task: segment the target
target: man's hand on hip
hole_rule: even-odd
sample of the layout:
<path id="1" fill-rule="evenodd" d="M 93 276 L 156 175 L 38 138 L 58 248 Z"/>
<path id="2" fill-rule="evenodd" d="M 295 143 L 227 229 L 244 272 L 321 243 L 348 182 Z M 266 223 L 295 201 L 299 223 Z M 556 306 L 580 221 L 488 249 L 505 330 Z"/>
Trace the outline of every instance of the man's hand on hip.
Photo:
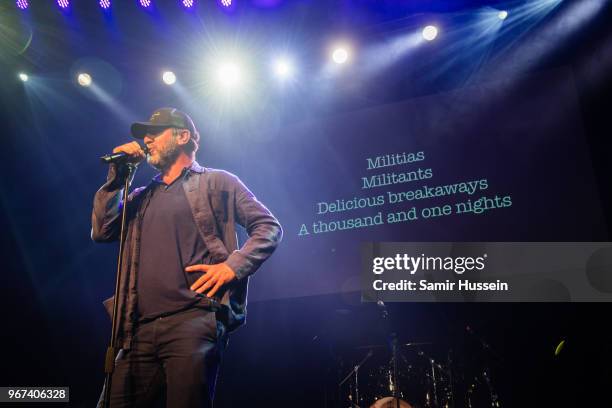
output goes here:
<path id="1" fill-rule="evenodd" d="M 204 294 L 208 297 L 213 297 L 222 286 L 236 279 L 236 273 L 225 263 L 220 263 L 211 265 L 203 264 L 199 264 L 186 267 L 184 271 L 191 272 L 204 272 L 204 275 L 199 278 L 189 289 L 201 294 L 208 290 L 208 293 Z"/>

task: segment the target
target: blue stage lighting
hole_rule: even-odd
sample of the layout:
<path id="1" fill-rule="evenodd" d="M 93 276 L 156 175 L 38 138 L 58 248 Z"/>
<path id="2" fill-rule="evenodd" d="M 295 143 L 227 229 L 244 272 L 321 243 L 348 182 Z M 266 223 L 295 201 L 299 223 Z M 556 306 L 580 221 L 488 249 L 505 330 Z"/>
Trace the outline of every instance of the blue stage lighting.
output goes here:
<path id="1" fill-rule="evenodd" d="M 338 64 L 342 64 L 346 62 L 348 60 L 349 54 L 347 49 L 343 47 L 339 47 L 334 50 L 332 54 L 332 58 L 334 62 Z"/>
<path id="2" fill-rule="evenodd" d="M 146 8 L 150 7 L 152 5 L 152 1 L 150 0 L 139 0 L 139 3 L 141 7 Z"/>
<path id="3" fill-rule="evenodd" d="M 292 62 L 289 58 L 282 57 L 275 60 L 273 65 L 276 76 L 281 79 L 285 79 L 289 78 L 293 75 L 294 71 L 294 67 Z"/>
<path id="4" fill-rule="evenodd" d="M 219 65 L 217 69 L 217 79 L 220 84 L 225 88 L 232 88 L 239 84 L 242 78 L 242 74 L 240 68 L 235 63 L 231 62 L 226 62 Z"/>
<path id="5" fill-rule="evenodd" d="M 89 87 L 92 83 L 92 79 L 90 75 L 86 73 L 80 73 L 77 78 L 77 82 L 80 83 L 78 84 L 84 87 Z"/>
<path id="6" fill-rule="evenodd" d="M 232 4 L 232 0 L 220 0 L 220 4 L 225 7 L 230 7 Z"/>
<path id="7" fill-rule="evenodd" d="M 171 71 L 167 71 L 163 73 L 162 78 L 163 82 L 168 85 L 171 85 L 175 83 L 176 81 L 176 75 Z"/>
<path id="8" fill-rule="evenodd" d="M 17 0 L 16 3 L 17 7 L 20 9 L 24 10 L 28 8 L 29 6 L 29 4 L 27 0 Z"/>
<path id="9" fill-rule="evenodd" d="M 194 5 L 194 0 L 182 0 L 182 5 L 186 8 L 192 8 Z"/>
<path id="10" fill-rule="evenodd" d="M 111 1 L 109 0 L 100 0 L 99 3 L 99 4 L 101 8 L 106 10 L 110 8 L 111 6 Z"/>
<path id="11" fill-rule="evenodd" d="M 432 25 L 428 25 L 423 29 L 422 34 L 423 38 L 428 41 L 432 41 L 433 40 L 437 37 L 438 33 L 438 31 L 437 27 Z"/>
<path id="12" fill-rule="evenodd" d="M 498 13 L 498 18 L 502 20 L 505 20 L 508 16 L 508 12 L 505 10 L 503 10 Z"/>
<path id="13" fill-rule="evenodd" d="M 23 82 L 27 82 L 29 78 L 27 74 L 22 72 L 18 74 L 19 79 Z"/>
<path id="14" fill-rule="evenodd" d="M 57 0 L 57 5 L 62 9 L 66 9 L 70 7 L 70 1 L 68 0 Z"/>

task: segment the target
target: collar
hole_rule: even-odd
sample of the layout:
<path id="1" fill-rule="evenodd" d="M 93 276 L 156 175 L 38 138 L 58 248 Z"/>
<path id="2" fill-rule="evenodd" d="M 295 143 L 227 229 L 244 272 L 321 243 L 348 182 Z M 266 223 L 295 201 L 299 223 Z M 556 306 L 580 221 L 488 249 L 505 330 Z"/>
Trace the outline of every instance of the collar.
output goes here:
<path id="1" fill-rule="evenodd" d="M 205 167 L 201 166 L 200 166 L 198 162 L 194 160 L 189 168 L 188 168 L 190 172 L 200 173 L 204 173 L 206 171 Z"/>
<path id="2" fill-rule="evenodd" d="M 198 162 L 194 160 L 190 166 L 184 168 L 179 176 L 175 181 L 179 179 L 188 177 L 188 174 L 193 173 L 204 173 L 206 170 L 204 166 L 200 166 Z M 161 173 L 159 173 L 151 179 L 153 182 L 159 184 L 165 184 L 162 179 Z"/>

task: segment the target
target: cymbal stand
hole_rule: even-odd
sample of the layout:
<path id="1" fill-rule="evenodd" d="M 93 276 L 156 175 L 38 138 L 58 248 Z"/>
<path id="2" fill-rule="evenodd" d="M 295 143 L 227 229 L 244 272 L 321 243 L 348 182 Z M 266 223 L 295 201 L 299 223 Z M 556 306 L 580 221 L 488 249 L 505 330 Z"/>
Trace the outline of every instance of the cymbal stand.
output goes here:
<path id="1" fill-rule="evenodd" d="M 433 358 L 429 358 L 429 360 L 431 367 L 432 378 L 433 396 L 434 407 L 438 407 L 437 384 L 437 379 L 435 371 L 435 362 Z"/>
<path id="2" fill-rule="evenodd" d="M 499 397 L 495 391 L 493 387 L 491 379 L 487 369 L 485 369 L 482 375 L 489 389 L 491 405 L 492 408 L 497 408 L 501 406 L 499 399 Z"/>
<path id="3" fill-rule="evenodd" d="M 344 378 L 339 384 L 338 387 L 340 387 L 351 378 L 354 378 L 354 386 L 349 394 L 349 399 L 351 402 L 351 407 L 359 407 L 358 402 L 359 404 L 359 370 L 364 363 L 373 355 L 373 351 L 371 349 L 366 356 L 356 365 L 353 368 Z"/>
<path id="4" fill-rule="evenodd" d="M 398 343 L 397 336 L 394 331 L 391 335 L 392 359 L 392 377 L 393 375 L 392 382 L 393 386 L 391 392 L 392 390 L 392 396 L 396 402 L 396 408 L 400 408 L 400 393 L 398 389 L 398 369 L 397 365 L 398 355 Z"/>

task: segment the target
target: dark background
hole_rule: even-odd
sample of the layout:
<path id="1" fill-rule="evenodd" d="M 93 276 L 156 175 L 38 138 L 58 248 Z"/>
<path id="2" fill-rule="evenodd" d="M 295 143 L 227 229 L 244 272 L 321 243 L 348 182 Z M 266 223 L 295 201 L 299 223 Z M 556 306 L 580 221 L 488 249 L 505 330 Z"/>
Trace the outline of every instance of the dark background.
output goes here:
<path id="1" fill-rule="evenodd" d="M 567 167 L 524 154 L 520 159 L 551 174 L 553 184 L 555 172 L 578 174 L 565 189 L 588 189 L 594 193 L 581 210 L 558 218 L 568 227 L 543 226 L 536 215 L 532 228 L 523 221 L 531 209 L 498 217 L 496 223 L 515 224 L 515 229 L 485 229 L 466 226 L 464 235 L 435 235 L 426 223 L 419 227 L 430 240 L 608 240 L 611 231 L 610 204 L 609 116 L 611 52 L 610 7 L 606 3 L 596 14 L 581 19 L 580 1 L 563 3 L 543 14 L 508 24 L 491 43 L 470 35 L 466 27 L 477 27 L 470 17 L 483 6 L 525 7 L 536 2 L 351 1 L 240 2 L 229 13 L 203 1 L 194 12 L 185 12 L 173 1 L 159 1 L 156 13 L 143 12 L 132 2 L 114 2 L 112 15 L 104 15 L 93 2 L 75 1 L 70 15 L 61 14 L 52 2 L 34 3 L 25 15 L 10 0 L 0 3 L 2 35 L 2 146 L 0 150 L 2 254 L 3 360 L 0 385 L 70 385 L 72 406 L 91 406 L 96 402 L 103 378 L 101 363 L 111 325 L 100 303 L 112 290 L 116 247 L 95 245 L 88 238 L 91 200 L 106 171 L 95 159 L 128 139 L 126 130 L 131 120 L 142 119 L 159 106 L 176 105 L 192 113 L 202 133 L 203 147 L 197 158 L 206 166 L 224 168 L 239 175 L 279 217 L 286 228 L 302 217 L 293 205 L 301 201 L 289 194 L 300 186 L 266 184 L 265 173 L 295 173 L 291 164 L 266 154 L 266 146 L 305 123 L 334 123 L 368 109 L 451 95 L 491 84 L 540 80 L 543 84 L 569 78 L 576 104 L 569 119 L 554 110 L 563 103 L 551 97 L 542 103 L 549 115 L 559 114 L 558 126 L 570 122 L 577 132 L 566 130 L 558 152 L 568 157 Z M 434 342 L 424 350 L 442 361 L 452 348 L 459 377 L 470 378 L 489 365 L 505 406 L 605 405 L 607 386 L 611 381 L 609 307 L 604 304 L 391 304 L 388 323 L 402 341 Z M 335 406 L 339 398 L 335 384 L 367 351 L 356 348 L 388 341 L 376 306 L 361 303 L 349 285 L 318 290 L 312 266 L 302 261 L 289 272 L 300 276 L 301 287 L 282 289 L 276 280 L 297 248 L 290 237 L 253 280 L 251 299 L 264 299 L 249 304 L 249 323 L 232 337 L 218 388 L 218 406 L 268 405 Z M 321 74 L 327 44 L 340 34 L 357 40 L 359 55 L 434 20 L 444 27 L 438 40 L 373 73 L 363 59 L 340 78 L 330 79 Z M 218 103 L 202 77 L 201 60 L 210 60 L 212 50 L 239 44 L 257 61 L 250 98 L 230 106 Z M 296 53 L 300 68 L 299 81 L 288 89 L 275 88 L 263 69 L 271 52 L 280 46 Z M 74 73 L 84 67 L 91 71 L 111 100 L 107 104 L 74 84 Z M 159 72 L 172 68 L 184 85 L 185 93 L 179 96 L 159 81 Z M 348 142 L 324 157 L 342 152 L 357 169 L 364 156 Z M 510 167 L 488 168 L 486 176 L 512 180 Z M 363 367 L 367 376 L 384 358 L 382 350 Z M 14 77 L 19 69 L 31 73 L 28 89 Z M 313 276 L 312 296 L 305 296 L 303 275 Z M 256 147 L 252 164 L 245 160 L 242 146 Z M 136 182 L 145 184 L 153 171 L 141 168 Z M 317 201 L 319 188 L 312 186 L 301 193 Z M 350 277 L 352 272 L 335 267 L 324 273 Z M 348 235 L 335 235 L 332 239 L 341 247 Z M 554 349 L 563 338 L 566 346 L 555 358 Z M 528 95 L 551 95 L 517 86 Z M 372 238 L 358 232 L 349 234 L 355 240 Z M 523 114 L 539 120 L 539 113 L 529 109 Z M 342 177 L 324 186 L 344 185 Z M 490 345 L 490 351 L 483 350 L 480 338 Z M 317 158 L 310 155 L 308 165 L 317 165 Z M 409 359 L 418 360 L 412 351 L 406 351 Z M 261 290 L 275 288 L 263 297 Z"/>

